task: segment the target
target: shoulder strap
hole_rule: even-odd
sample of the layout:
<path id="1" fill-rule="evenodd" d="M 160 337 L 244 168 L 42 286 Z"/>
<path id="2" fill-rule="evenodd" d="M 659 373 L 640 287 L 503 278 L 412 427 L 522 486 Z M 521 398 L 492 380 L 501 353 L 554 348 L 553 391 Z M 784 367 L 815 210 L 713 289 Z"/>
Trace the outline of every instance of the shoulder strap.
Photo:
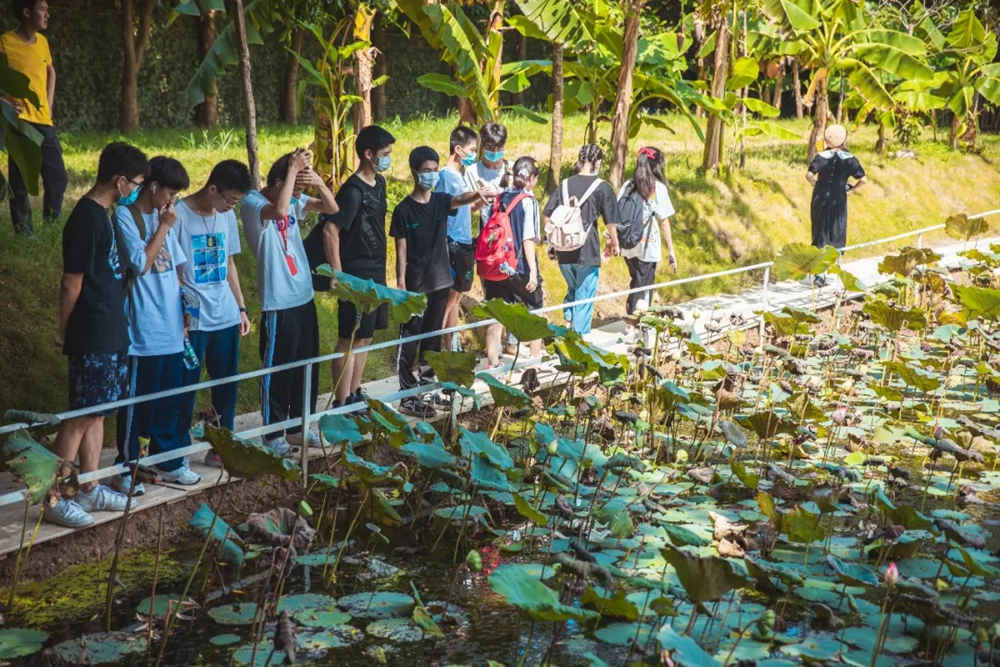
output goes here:
<path id="1" fill-rule="evenodd" d="M 561 187 L 561 204 L 568 206 L 569 204 L 569 197 L 568 182 L 569 178 L 562 180 Z"/>
<path id="2" fill-rule="evenodd" d="M 523 191 L 515 196 L 504 208 L 503 210 L 508 213 L 514 209 L 522 201 L 530 196 L 527 192 Z"/>
<path id="3" fill-rule="evenodd" d="M 582 206 L 585 201 L 589 198 L 604 181 L 599 178 L 595 178 L 595 179 L 582 196 L 577 203 L 578 206 Z"/>
<path id="4" fill-rule="evenodd" d="M 127 207 L 136 225 L 141 240 L 145 242 L 146 240 L 146 228 L 144 218 L 137 204 L 133 203 Z"/>

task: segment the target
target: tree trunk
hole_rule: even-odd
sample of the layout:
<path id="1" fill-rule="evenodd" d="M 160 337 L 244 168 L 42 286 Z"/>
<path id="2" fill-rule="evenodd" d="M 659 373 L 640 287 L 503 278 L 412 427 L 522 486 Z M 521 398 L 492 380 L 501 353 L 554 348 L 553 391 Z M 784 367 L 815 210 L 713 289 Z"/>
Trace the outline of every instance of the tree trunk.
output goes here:
<path id="1" fill-rule="evenodd" d="M 786 77 L 786 67 L 784 59 L 781 59 L 779 63 L 778 71 L 776 76 L 772 98 L 772 105 L 780 111 L 781 111 L 782 100 L 784 84 Z"/>
<path id="2" fill-rule="evenodd" d="M 249 167 L 254 189 L 260 187 L 260 170 L 257 141 L 256 110 L 251 77 L 251 67 L 249 47 L 247 39 L 245 14 L 243 0 L 233 0 L 235 7 L 235 16 L 240 68 L 241 73 L 245 108 L 246 142 Z"/>
<path id="3" fill-rule="evenodd" d="M 628 136 L 633 87 L 633 79 L 640 28 L 640 16 L 645 0 L 630 0 L 626 15 L 623 42 L 623 53 L 620 68 L 611 137 L 612 155 L 610 174 L 610 182 L 616 190 L 622 184 L 628 152 Z"/>
<path id="4" fill-rule="evenodd" d="M 300 28 L 293 31 L 291 48 L 292 52 L 288 54 L 284 79 L 284 87 L 281 104 L 281 117 L 283 122 L 294 125 L 298 123 L 299 112 L 297 91 L 298 87 L 299 64 L 296 54 L 301 55 L 306 31 Z"/>
<path id="5" fill-rule="evenodd" d="M 794 95 L 796 111 L 796 118 L 801 120 L 804 116 L 804 108 L 802 96 L 800 76 L 800 66 L 797 59 L 793 59 L 793 79 Z"/>
<path id="6" fill-rule="evenodd" d="M 133 0 L 122 0 L 122 32 L 124 57 L 123 61 L 122 90 L 119 123 L 120 130 L 125 133 L 133 132 L 139 128 L 138 81 L 138 76 L 149 40 L 156 0 L 142 0 L 142 9 L 138 29 L 135 25 Z"/>
<path id="7" fill-rule="evenodd" d="M 551 129 L 550 158 L 550 170 L 546 187 L 547 192 L 552 193 L 559 185 L 561 171 L 563 140 L 563 113 L 564 93 L 563 46 L 554 42 L 552 49 L 552 72 L 553 86 L 552 90 L 553 102 Z"/>
<path id="8" fill-rule="evenodd" d="M 881 120 L 878 121 L 878 137 L 874 149 L 876 153 L 881 155 L 885 151 L 887 143 L 886 131 L 885 123 Z"/>
<path id="9" fill-rule="evenodd" d="M 716 45 L 714 55 L 714 72 L 711 90 L 712 96 L 721 99 L 725 94 L 725 85 L 728 74 L 730 33 L 728 21 L 723 21 L 718 29 Z M 706 131 L 702 169 L 707 171 L 719 168 L 721 158 L 724 127 L 721 118 L 715 115 L 709 115 Z"/>
<path id="10" fill-rule="evenodd" d="M 196 107 L 196 122 L 203 126 L 215 126 L 218 122 L 218 102 L 217 81 L 213 78 L 210 85 L 206 86 L 204 101 Z M 202 11 L 199 20 L 199 58 L 203 60 L 213 45 L 217 35 L 215 20 L 216 10 Z"/>
<path id="11" fill-rule="evenodd" d="M 361 98 L 361 102 L 356 103 L 353 108 L 353 124 L 355 133 L 373 123 L 372 110 L 371 87 L 373 67 L 375 56 L 375 48 L 370 46 L 358 50 L 354 52 L 356 93 Z M 376 11 L 365 3 L 361 2 L 357 8 L 354 24 L 354 39 L 371 43 L 372 24 Z"/>
<path id="12" fill-rule="evenodd" d="M 817 74 L 824 77 L 818 84 L 815 91 L 813 125 L 810 135 L 807 156 L 807 163 L 811 163 L 818 151 L 817 145 L 819 141 L 824 135 L 828 120 L 829 107 L 827 86 L 828 80 L 824 74 Z"/>
<path id="13" fill-rule="evenodd" d="M 376 17 L 373 27 L 372 42 L 376 50 L 374 68 L 374 75 L 376 79 L 385 76 L 387 72 L 387 40 L 384 14 Z M 387 113 L 387 101 L 385 84 L 372 89 L 372 110 L 373 118 L 377 121 L 384 119 Z"/>

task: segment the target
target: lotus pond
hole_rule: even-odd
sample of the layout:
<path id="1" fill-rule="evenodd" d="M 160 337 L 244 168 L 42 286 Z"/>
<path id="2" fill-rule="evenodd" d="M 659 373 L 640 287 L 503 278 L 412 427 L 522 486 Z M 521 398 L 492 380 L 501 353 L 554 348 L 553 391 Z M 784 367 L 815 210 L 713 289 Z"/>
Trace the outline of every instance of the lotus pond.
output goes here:
<path id="1" fill-rule="evenodd" d="M 735 329 L 704 342 L 664 312 L 644 316 L 641 324 L 656 331 L 654 346 L 612 354 L 522 309 L 494 301 L 480 307 L 524 341 L 544 337 L 558 362 L 558 380 L 543 387 L 530 369 L 516 386 L 483 373 L 494 403 L 441 425 L 407 422 L 389 406 L 371 398 L 364 414 L 325 416 L 320 424 L 327 456 L 313 463 L 305 491 L 284 507 L 228 522 L 226 498 L 193 514 L 188 575 L 131 595 L 111 587 L 107 608 L 75 626 L 0 629 L 0 658 L 39 664 L 412 664 L 597 665 L 1000 664 L 1000 492 L 997 445 L 1000 441 L 1000 291 L 994 287 L 1000 247 L 968 251 L 969 270 L 946 273 L 929 250 L 905 249 L 879 267 L 894 279 L 823 315 L 798 307 L 766 314 L 762 338 Z M 247 478 L 302 481 L 298 466 L 211 427 L 205 431 L 230 472 Z M 456 403 L 473 401 L 474 356 L 444 351 L 430 360 Z M 833 260 L 828 252 L 797 247 L 784 250 L 775 269 L 791 278 L 827 271 Z M 28 461 L 42 448 L 22 433 L 6 445 Z M 21 475 L 41 500 L 53 480 Z M 845 286 L 856 279 L 840 271 Z"/>

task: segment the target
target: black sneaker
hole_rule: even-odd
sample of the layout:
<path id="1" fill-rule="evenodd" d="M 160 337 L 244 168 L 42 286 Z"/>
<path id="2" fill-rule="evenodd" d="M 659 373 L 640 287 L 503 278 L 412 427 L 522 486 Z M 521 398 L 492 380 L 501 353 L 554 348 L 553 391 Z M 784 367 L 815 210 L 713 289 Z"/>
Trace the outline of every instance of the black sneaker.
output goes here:
<path id="1" fill-rule="evenodd" d="M 422 419 L 434 417 L 437 414 L 432 406 L 418 397 L 412 396 L 404 398 L 400 402 L 399 411 L 404 414 Z"/>
<path id="2" fill-rule="evenodd" d="M 451 394 L 446 393 L 443 391 L 435 391 L 430 394 L 429 398 L 432 405 L 446 409 L 450 409 L 452 405 L 452 398 Z"/>
<path id="3" fill-rule="evenodd" d="M 364 403 L 368 401 L 369 396 L 365 393 L 363 389 L 359 388 L 355 393 L 349 395 L 346 400 L 346 404 L 357 403 Z"/>

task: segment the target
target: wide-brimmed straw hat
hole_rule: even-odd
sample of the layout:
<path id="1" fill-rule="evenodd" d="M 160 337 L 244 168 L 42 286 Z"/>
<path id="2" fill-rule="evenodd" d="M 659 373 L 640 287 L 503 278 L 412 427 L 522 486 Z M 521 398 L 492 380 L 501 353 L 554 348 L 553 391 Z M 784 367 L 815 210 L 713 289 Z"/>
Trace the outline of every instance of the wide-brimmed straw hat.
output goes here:
<path id="1" fill-rule="evenodd" d="M 845 144 L 847 137 L 847 129 L 842 125 L 836 124 L 827 127 L 824 134 L 825 143 L 827 148 L 837 148 L 842 146 Z"/>

